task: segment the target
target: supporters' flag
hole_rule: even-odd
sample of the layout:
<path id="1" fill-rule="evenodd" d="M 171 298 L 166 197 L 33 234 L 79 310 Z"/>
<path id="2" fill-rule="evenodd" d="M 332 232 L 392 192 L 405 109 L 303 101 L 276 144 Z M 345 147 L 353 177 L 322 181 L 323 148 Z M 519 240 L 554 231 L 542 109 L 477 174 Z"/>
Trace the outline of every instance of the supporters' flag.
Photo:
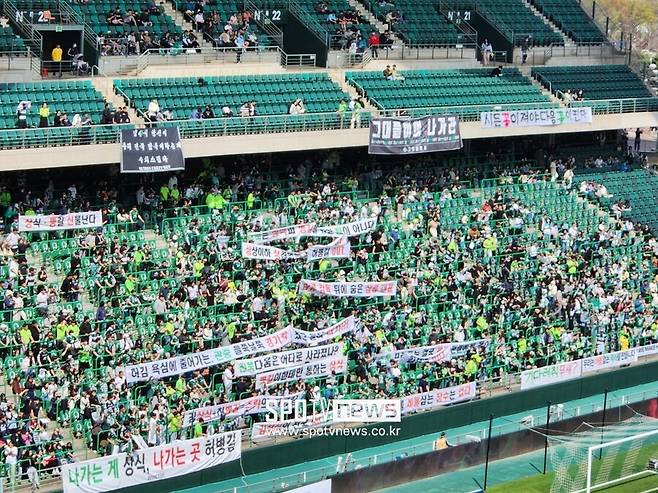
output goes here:
<path id="1" fill-rule="evenodd" d="M 178 127 L 155 127 L 153 128 L 122 130 L 120 142 L 121 148 L 121 156 L 120 167 L 121 173 L 147 173 L 176 171 L 185 169 L 185 163 L 179 129 Z"/>
<path id="2" fill-rule="evenodd" d="M 414 154 L 461 149 L 463 145 L 460 132 L 458 115 L 435 115 L 418 118 L 373 118 L 370 123 L 369 140 L 369 146 L 368 150 L 370 154 Z"/>

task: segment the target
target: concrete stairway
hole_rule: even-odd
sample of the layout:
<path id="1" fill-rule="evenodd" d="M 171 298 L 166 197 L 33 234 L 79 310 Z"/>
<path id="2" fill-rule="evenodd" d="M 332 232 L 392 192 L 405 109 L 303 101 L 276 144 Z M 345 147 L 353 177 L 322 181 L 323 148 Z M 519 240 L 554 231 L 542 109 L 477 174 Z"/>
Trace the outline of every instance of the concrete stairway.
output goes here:
<path id="1" fill-rule="evenodd" d="M 546 17 L 532 4 L 528 0 L 524 0 L 523 3 L 534 15 L 538 17 L 548 26 L 556 33 L 560 35 L 564 40 L 565 46 L 575 46 L 575 44 L 571 38 L 570 38 L 562 31 L 551 21 Z"/>
<path id="2" fill-rule="evenodd" d="M 345 70 L 335 69 L 333 70 L 329 70 L 328 73 L 332 81 L 339 85 L 341 89 L 345 92 L 352 98 L 356 98 L 360 96 L 355 88 L 347 83 L 345 79 Z M 365 102 L 365 110 L 371 112 L 375 112 L 379 110 L 371 105 L 367 99 L 363 97 L 363 101 Z"/>
<path id="3" fill-rule="evenodd" d="M 362 18 L 366 19 L 369 23 L 371 25 L 376 28 L 379 33 L 387 32 L 387 26 L 382 22 L 371 12 L 362 4 L 357 0 L 348 0 L 349 5 L 354 8 Z M 397 36 L 391 32 L 391 38 L 394 42 L 394 45 L 404 45 L 403 41 Z"/>
<path id="4" fill-rule="evenodd" d="M 91 82 L 95 89 L 102 93 L 106 100 L 112 104 L 115 109 L 121 106 L 126 106 L 131 123 L 144 125 L 145 123 L 144 119 L 138 115 L 135 109 L 128 106 L 122 97 L 114 92 L 112 79 L 108 77 L 96 77 L 91 79 Z"/>
<path id="5" fill-rule="evenodd" d="M 202 34 L 195 30 L 193 25 L 185 19 L 184 15 L 180 12 L 174 9 L 169 1 L 165 1 L 158 4 L 163 7 L 165 14 L 172 18 L 176 23 L 180 27 L 185 31 L 190 30 L 194 31 L 198 41 L 201 48 L 212 48 L 213 44 L 205 40 Z"/>

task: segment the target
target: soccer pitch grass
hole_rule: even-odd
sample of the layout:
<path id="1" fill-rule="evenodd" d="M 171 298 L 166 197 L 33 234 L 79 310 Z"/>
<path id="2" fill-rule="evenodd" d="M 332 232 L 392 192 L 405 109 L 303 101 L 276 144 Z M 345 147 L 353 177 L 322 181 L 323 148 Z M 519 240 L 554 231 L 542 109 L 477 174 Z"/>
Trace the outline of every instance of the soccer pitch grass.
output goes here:
<path id="1" fill-rule="evenodd" d="M 487 488 L 487 493 L 549 493 L 555 474 L 549 471 L 546 475 L 539 474 L 521 479 L 503 483 Z M 658 492 L 658 474 L 630 479 L 608 487 L 596 489 L 596 493 L 643 493 Z M 658 444 L 652 444 L 640 449 L 634 463 L 647 465 L 650 458 L 658 456 Z M 620 470 L 623 464 L 623 460 L 616 460 L 609 477 L 613 478 L 620 475 Z M 593 461 L 594 477 L 595 477 L 600 464 L 598 460 Z M 586 468 L 583 467 L 582 473 L 586 475 Z M 571 493 L 565 491 L 559 493 Z M 496 467 L 495 462 L 491 465 Z"/>

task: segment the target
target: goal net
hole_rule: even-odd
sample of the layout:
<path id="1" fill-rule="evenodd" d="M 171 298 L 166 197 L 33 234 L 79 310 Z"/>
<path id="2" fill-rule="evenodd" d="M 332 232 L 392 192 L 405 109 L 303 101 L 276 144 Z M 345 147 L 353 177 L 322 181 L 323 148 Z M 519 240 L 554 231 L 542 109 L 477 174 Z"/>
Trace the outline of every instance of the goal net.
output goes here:
<path id="1" fill-rule="evenodd" d="M 652 458 L 658 458 L 658 420 L 642 416 L 638 416 L 623 422 L 599 427 L 584 423 L 581 431 L 567 436 L 553 437 L 549 438 L 551 464 L 555 474 L 550 493 L 589 493 L 598 489 L 656 474 L 648 465 Z"/>

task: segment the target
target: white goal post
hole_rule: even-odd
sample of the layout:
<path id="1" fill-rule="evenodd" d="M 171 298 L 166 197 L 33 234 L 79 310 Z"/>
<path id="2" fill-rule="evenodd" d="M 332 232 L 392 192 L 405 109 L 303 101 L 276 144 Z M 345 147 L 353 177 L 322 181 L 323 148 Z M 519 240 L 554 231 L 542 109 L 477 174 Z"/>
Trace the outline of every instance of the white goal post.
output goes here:
<path id="1" fill-rule="evenodd" d="M 600 489 L 624 482 L 633 481 L 639 478 L 656 475 L 658 466 L 648 467 L 651 459 L 658 459 L 658 419 L 639 415 L 628 420 L 603 427 L 594 426 L 584 422 L 580 430 L 572 433 L 549 437 L 551 466 L 555 474 L 549 493 L 591 493 Z M 658 476 L 655 484 L 658 486 Z"/>
<path id="2" fill-rule="evenodd" d="M 637 478 L 656 474 L 656 471 L 649 470 L 646 462 L 638 464 L 638 455 L 642 448 L 653 442 L 658 442 L 658 429 L 588 447 L 587 464 L 587 484 L 585 489 L 580 491 L 590 493 L 594 490 Z M 611 479 L 610 474 L 612 467 L 620 455 L 623 455 L 623 463 L 619 477 Z M 593 466 L 593 460 L 599 460 L 601 465 L 595 476 Z M 608 478 L 602 482 L 595 482 L 597 478 L 603 476 Z M 602 474 L 601 468 L 609 474 Z"/>

